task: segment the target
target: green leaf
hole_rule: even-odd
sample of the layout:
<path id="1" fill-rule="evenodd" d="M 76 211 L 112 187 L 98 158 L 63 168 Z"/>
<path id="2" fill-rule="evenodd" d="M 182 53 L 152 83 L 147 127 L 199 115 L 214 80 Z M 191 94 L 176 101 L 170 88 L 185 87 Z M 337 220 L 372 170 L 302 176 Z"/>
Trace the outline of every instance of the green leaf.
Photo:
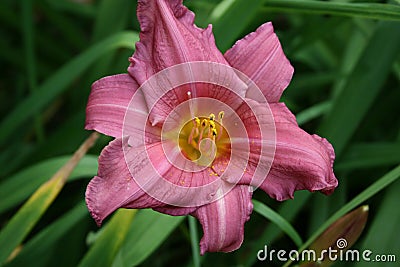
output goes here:
<path id="1" fill-rule="evenodd" d="M 87 35 L 82 29 L 82 25 L 76 22 L 76 20 L 69 17 L 60 12 L 54 12 L 54 10 L 46 4 L 40 1 L 36 1 L 39 8 L 48 21 L 48 23 L 51 23 L 56 29 L 64 43 L 68 44 L 78 49 L 84 49 L 87 45 Z"/>
<path id="2" fill-rule="evenodd" d="M 127 236 L 127 233 L 136 214 L 137 210 L 120 209 L 113 215 L 112 219 L 108 222 L 95 242 L 79 264 L 79 267 L 90 267 L 94 266 L 99 267 L 103 266 L 106 267 L 110 266 L 114 260 L 120 248 L 124 241 Z"/>
<path id="3" fill-rule="evenodd" d="M 128 19 L 130 14 L 131 16 L 133 10 L 132 1 L 128 0 L 117 0 L 119 1 L 111 0 L 102 0 L 100 3 L 95 21 L 92 38 L 93 41 L 98 41 L 108 36 L 113 33 L 123 30 L 127 25 Z"/>
<path id="4" fill-rule="evenodd" d="M 130 21 L 129 17 L 133 12 L 133 1 L 127 0 L 102 0 L 99 6 L 97 15 L 94 23 L 94 27 L 92 37 L 92 42 L 97 42 L 105 38 L 114 33 L 125 29 Z M 95 80 L 110 73 L 115 73 L 115 69 L 116 67 L 114 59 L 118 51 L 114 51 L 104 56 L 91 68 L 88 74 L 88 84 L 84 84 L 85 87 L 89 88 L 91 83 Z M 128 63 L 125 58 L 125 66 Z"/>
<path id="5" fill-rule="evenodd" d="M 97 11 L 94 5 L 91 4 L 87 4 L 73 1 L 63 0 L 47 0 L 46 2 L 56 11 L 61 12 L 66 11 L 79 15 L 87 17 L 93 17 L 96 13 Z"/>
<path id="6" fill-rule="evenodd" d="M 238 38 L 242 31 L 245 30 L 248 25 L 254 17 L 256 17 L 258 11 L 262 6 L 264 1 L 233 0 L 223 0 L 215 7 L 208 20 L 208 22 L 212 24 L 217 46 L 218 46 L 221 51 L 226 51 Z"/>
<path id="7" fill-rule="evenodd" d="M 45 183 L 38 189 L 35 192 L 28 200 L 11 219 L 1 231 L 0 234 L 0 263 L 4 263 L 12 252 L 25 238 L 57 196 L 63 187 L 68 177 L 79 161 L 87 151 L 93 144 L 98 137 L 98 134 L 92 134 L 81 146 L 64 166 L 56 172 L 50 180 Z"/>
<path id="8" fill-rule="evenodd" d="M 190 233 L 190 238 L 192 250 L 192 255 L 194 267 L 199 267 L 201 266 L 200 259 L 199 241 L 197 229 L 197 222 L 195 218 L 191 216 L 188 216 L 189 225 Z"/>
<path id="9" fill-rule="evenodd" d="M 28 79 L 29 89 L 31 93 L 37 90 L 37 78 L 36 69 L 37 69 L 35 53 L 34 31 L 33 8 L 33 0 L 28 0 L 22 3 L 21 1 L 21 6 L 23 14 L 22 18 L 23 30 L 23 35 L 24 47 L 26 59 L 26 71 Z M 40 116 L 37 114 L 35 114 L 35 127 L 36 135 L 39 141 L 43 143 L 44 137 L 44 131 Z"/>
<path id="10" fill-rule="evenodd" d="M 5 267 L 29 266 L 34 262 L 34 267 L 43 266 L 43 267 L 48 266 L 47 262 L 50 257 L 54 257 L 51 252 L 59 243 L 59 239 L 74 227 L 80 227 L 79 222 L 81 220 L 88 215 L 87 207 L 83 201 L 70 211 L 69 211 L 59 219 L 45 228 L 25 244 L 22 249 L 14 259 L 5 265 Z"/>
<path id="11" fill-rule="evenodd" d="M 292 80 L 288 88 L 283 92 L 283 98 L 295 98 L 300 97 L 306 95 L 310 95 L 319 93 L 321 88 L 325 87 L 343 76 L 337 73 L 333 72 L 324 72 L 320 73 L 312 72 L 310 73 L 300 73 L 295 75 Z M 284 100 L 280 102 L 285 102 Z"/>
<path id="12" fill-rule="evenodd" d="M 0 262 L 4 262 L 11 253 L 23 240 L 50 205 L 58 194 L 63 186 L 63 176 L 58 175 L 56 179 L 52 179 L 40 187 L 31 197 L 18 212 L 18 213 L 14 215 L 7 225 L 4 227 L 0 233 L 0 245 L 2 249 L 0 251 Z"/>
<path id="13" fill-rule="evenodd" d="M 123 32 L 114 35 L 94 45 L 62 67 L 49 78 L 32 94 L 18 104 L 0 123 L 0 145 L 7 141 L 10 136 L 20 125 L 28 120 L 32 115 L 41 110 L 64 91 L 67 87 L 93 63 L 98 59 L 108 52 L 120 48 L 128 48 L 133 49 L 133 45 L 139 38 L 138 34 L 134 32 Z"/>
<path id="14" fill-rule="evenodd" d="M 399 247 L 399 241 L 397 233 L 400 220 L 400 212 L 398 212 L 399 198 L 400 183 L 397 182 L 387 190 L 379 206 L 377 206 L 375 210 L 376 214 L 373 218 L 364 240 L 361 245 L 362 250 L 371 250 L 375 254 L 397 254 L 397 259 L 400 255 L 399 250 L 393 249 Z M 359 267 L 364 267 L 364 262 L 359 262 L 354 266 Z M 387 266 L 395 266 L 389 264 Z"/>
<path id="15" fill-rule="evenodd" d="M 159 213 L 152 210 L 146 210 L 140 210 L 132 224 L 124 242 L 113 266 L 135 266 L 143 262 L 170 234 L 183 220 L 186 217 L 180 216 L 171 216 Z"/>
<path id="16" fill-rule="evenodd" d="M 365 201 L 373 196 L 382 190 L 395 181 L 400 178 L 400 165 L 382 177 L 350 201 L 346 203 L 343 207 L 336 212 L 317 230 L 314 233 L 301 247 L 298 252 L 300 252 L 307 248 L 318 236 L 322 233 L 334 222 L 356 207 L 360 205 Z M 283 266 L 289 266 L 291 262 L 289 261 Z"/>
<path id="17" fill-rule="evenodd" d="M 42 184 L 46 181 L 60 168 L 66 163 L 71 156 L 63 156 L 61 157 L 53 158 L 39 163 L 25 169 L 10 177 L 0 184 L 0 194 L 2 199 L 0 203 L 0 214 L 15 206 L 19 205 L 22 201 L 26 199 Z M 97 160 L 98 156 L 86 155 L 82 159 L 78 164 L 69 177 L 69 180 L 73 180 L 82 177 L 88 177 L 96 175 L 98 165 Z"/>
<path id="18" fill-rule="evenodd" d="M 296 191 L 295 195 L 293 200 L 288 200 L 282 203 L 279 207 L 277 213 L 288 221 L 294 220 L 296 216 L 300 213 L 301 209 L 307 204 L 311 196 L 311 194 L 307 191 Z M 251 252 L 248 254 L 254 255 L 266 244 L 270 244 L 280 236 L 282 232 L 280 226 L 274 223 L 272 224 L 268 224 L 257 240 L 254 240 L 254 244 L 251 245 Z M 254 265 L 258 257 L 248 257 L 243 266 L 249 267 Z"/>
<path id="19" fill-rule="evenodd" d="M 319 103 L 300 112 L 296 115 L 296 118 L 299 125 L 305 124 L 311 120 L 321 116 L 325 114 L 331 107 L 332 103 L 329 101 L 325 102 L 323 102 Z"/>
<path id="20" fill-rule="evenodd" d="M 361 143 L 355 144 L 350 146 L 339 162 L 335 165 L 335 169 L 340 170 L 345 170 L 361 168 L 371 168 L 379 166 L 385 166 L 392 165 L 396 164 L 400 162 L 400 143 L 389 143 L 380 142 L 376 143 Z"/>
<path id="21" fill-rule="evenodd" d="M 364 50 L 360 60 L 355 67 L 344 89 L 334 101 L 329 113 L 320 127 L 319 132 L 333 144 L 337 155 L 341 154 L 363 118 L 382 88 L 384 82 L 389 73 L 394 62 L 400 50 L 400 24 L 392 22 L 384 22 L 379 25 L 367 46 Z"/>
<path id="22" fill-rule="evenodd" d="M 312 14 L 336 15 L 338 16 L 355 17 L 384 20 L 400 20 L 400 6 L 391 4 L 369 3 L 349 3 L 334 1 L 330 2 L 326 1 L 316 1 L 304 0 L 300 1 L 296 0 L 265 0 L 263 12 L 288 12 Z"/>
<path id="23" fill-rule="evenodd" d="M 254 210 L 255 211 L 269 220 L 279 227 L 282 231 L 286 233 L 299 248 L 303 242 L 300 236 L 290 223 L 286 220 L 278 213 L 273 210 L 264 204 L 256 200 L 253 200 Z"/>

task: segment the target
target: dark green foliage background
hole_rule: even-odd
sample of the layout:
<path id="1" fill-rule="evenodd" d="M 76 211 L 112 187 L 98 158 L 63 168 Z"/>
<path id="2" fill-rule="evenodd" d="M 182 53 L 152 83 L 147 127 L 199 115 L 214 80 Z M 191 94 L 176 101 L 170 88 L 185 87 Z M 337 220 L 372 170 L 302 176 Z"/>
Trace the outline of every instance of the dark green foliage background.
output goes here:
<path id="1" fill-rule="evenodd" d="M 29 232 L 10 260 L 5 261 L 9 254 L 0 256 L 0 266 L 173 266 L 282 266 L 284 262 L 258 262 L 255 254 L 266 245 L 275 249 L 298 249 L 297 245 L 307 245 L 333 221 L 360 204 L 368 204 L 370 208 L 368 224 L 354 248 L 371 250 L 378 254 L 394 254 L 400 262 L 400 211 L 399 207 L 400 143 L 400 1 L 372 1 L 230 0 L 189 0 L 184 3 L 196 13 L 196 23 L 203 28 L 212 22 L 217 44 L 222 51 L 266 21 L 272 21 L 287 56 L 295 68 L 294 78 L 281 99 L 296 115 L 299 125 L 306 131 L 324 136 L 334 145 L 336 153 L 335 172 L 339 180 L 339 186 L 333 195 L 328 197 L 318 193 L 296 192 L 295 199 L 281 203 L 274 201 L 261 191 L 256 192 L 254 198 L 277 213 L 266 214 L 258 207 L 245 227 L 245 241 L 240 249 L 232 253 L 209 253 L 199 258 L 198 247 L 201 228 L 193 218 L 165 216 L 150 210 L 123 210 L 116 213 L 99 229 L 90 217 L 84 204 L 84 194 L 87 183 L 97 172 L 97 158 L 102 148 L 112 139 L 103 136 L 78 165 L 59 195 Z M 133 52 L 139 29 L 136 17 L 136 2 L 132 0 L 73 1 L 65 0 L 28 0 L 24 1 L 2 0 L 0 4 L 0 208 L 0 250 L 12 249 L 10 240 L 1 237 L 18 235 L 7 230 L 6 226 L 31 194 L 63 165 L 90 133 L 84 130 L 85 107 L 92 82 L 106 75 L 126 72 L 129 57 Z M 336 262 L 334 266 L 366 266 L 365 262 Z M 273 223 L 282 218 L 291 228 L 283 232 L 281 223 Z M 376 266 L 397 266 L 396 263 L 380 263 Z M 295 243 L 297 233 L 302 240 Z"/>

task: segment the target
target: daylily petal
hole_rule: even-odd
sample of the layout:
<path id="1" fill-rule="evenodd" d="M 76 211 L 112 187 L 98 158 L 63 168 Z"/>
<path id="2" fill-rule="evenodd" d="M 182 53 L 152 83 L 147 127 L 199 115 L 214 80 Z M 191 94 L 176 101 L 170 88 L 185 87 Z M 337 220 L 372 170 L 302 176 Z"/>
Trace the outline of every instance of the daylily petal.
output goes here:
<path id="1" fill-rule="evenodd" d="M 138 17 L 141 27 L 140 41 L 136 43 L 136 50 L 134 54 L 130 59 L 131 64 L 127 70 L 139 84 L 147 86 L 146 81 L 155 74 L 170 67 L 189 62 L 199 61 L 220 63 L 228 65 L 223 55 L 216 47 L 211 25 L 205 29 L 200 29 L 194 25 L 194 13 L 190 11 L 182 4 L 182 0 L 142 0 L 138 2 Z M 165 88 L 169 82 L 167 81 L 158 86 L 158 83 L 144 90 L 146 102 L 150 109 L 154 103 L 154 97 L 158 99 L 168 90 L 173 88 Z M 163 121 L 157 110 L 150 113 L 150 120 L 153 125 Z M 181 99 L 186 96 L 187 90 L 179 90 L 165 98 L 173 97 L 176 99 Z M 166 107 L 160 106 L 157 109 L 167 110 L 171 107 L 166 101 Z M 166 74 L 166 78 L 175 79 Z M 163 79 L 159 77 L 157 80 Z"/>
<path id="2" fill-rule="evenodd" d="M 221 53 L 216 47 L 214 38 L 212 32 L 211 25 L 205 29 L 200 29 L 194 25 L 194 13 L 190 11 L 182 4 L 182 0 L 138 0 L 138 6 L 137 13 L 141 28 L 140 41 L 136 43 L 136 52 L 130 59 L 131 64 L 127 70 L 135 79 L 139 84 L 143 84 L 150 77 L 157 72 L 180 63 L 195 61 L 209 61 L 222 63 L 226 63 L 226 61 Z"/>
<path id="3" fill-rule="evenodd" d="M 151 114 L 155 114 L 157 118 L 156 120 L 149 118 L 153 125 L 157 125 L 161 127 L 161 123 L 164 123 L 167 116 L 174 116 L 176 123 L 181 123 L 185 120 L 193 119 L 193 116 L 206 112 L 208 116 L 212 112 L 211 109 L 216 108 L 217 104 L 219 101 L 221 109 L 217 111 L 217 113 L 225 108 L 236 109 L 244 102 L 240 95 L 236 92 L 219 85 L 202 83 L 198 83 L 194 83 L 190 85 L 183 85 L 170 90 L 164 94 L 160 94 L 164 96 L 153 103 Z M 146 95 L 147 99 L 152 98 L 156 100 L 157 92 L 147 90 Z M 176 109 L 178 105 L 182 104 L 186 101 L 187 103 L 183 105 L 185 108 Z M 208 104 L 206 98 L 216 100 L 213 104 L 210 99 Z M 191 98 L 191 95 L 196 95 L 196 98 Z M 190 105 L 189 104 L 189 99 L 192 101 Z M 240 83 L 242 81 L 236 77 Z M 189 95 L 186 93 L 188 92 L 192 93 Z"/>
<path id="4" fill-rule="evenodd" d="M 278 102 L 284 90 L 289 84 L 293 74 L 293 68 L 283 52 L 282 48 L 273 28 L 272 23 L 269 22 L 262 25 L 255 32 L 251 33 L 242 39 L 236 42 L 234 46 L 226 52 L 224 56 L 231 66 L 241 71 L 249 77 L 259 88 L 263 93 L 269 103 Z M 252 86 L 247 92 L 246 97 L 258 100 L 257 93 Z"/>
<path id="5" fill-rule="evenodd" d="M 93 84 L 86 109 L 86 118 L 85 129 L 90 130 L 95 130 L 101 133 L 118 138 L 122 136 L 122 130 L 125 113 L 130 101 L 138 86 L 135 80 L 131 78 L 131 76 L 127 74 L 121 74 L 117 75 L 105 77 L 97 81 Z"/>
<path id="6" fill-rule="evenodd" d="M 86 191 L 86 201 L 89 211 L 99 226 L 107 216 L 120 207 L 129 208 L 147 208 L 164 206 L 164 204 L 150 197 L 138 186 L 133 178 L 132 178 L 126 163 L 122 147 L 122 139 L 116 139 L 109 144 L 102 152 L 99 159 L 99 168 L 98 175 L 91 180 Z"/>
<path id="7" fill-rule="evenodd" d="M 231 157 L 231 164 L 234 165 L 233 171 L 243 174 L 234 176 L 228 174 L 226 181 L 229 182 L 250 185 L 258 187 L 262 183 L 272 164 L 274 158 L 276 134 L 273 114 L 266 103 L 260 103 L 251 99 L 247 99 L 240 107 L 235 110 L 241 121 L 245 125 L 246 136 L 238 138 L 236 137 L 231 138 L 231 147 L 236 148 Z M 227 123 L 224 126 L 229 130 L 232 126 Z"/>
<path id="8" fill-rule="evenodd" d="M 277 139 L 275 157 L 270 171 L 264 182 L 260 187 L 272 197 L 278 200 L 284 200 L 289 198 L 293 198 L 294 191 L 298 190 L 321 191 L 326 194 L 332 193 L 338 182 L 333 172 L 334 151 L 331 145 L 327 140 L 316 135 L 310 135 L 298 127 L 295 117 L 287 108 L 283 103 L 269 104 L 274 116 L 276 127 L 276 135 Z"/>
<path id="9" fill-rule="evenodd" d="M 235 187 L 227 194 L 218 200 L 209 204 L 203 206 L 199 208 L 194 212 L 191 215 L 197 218 L 202 225 L 204 234 L 200 242 L 200 251 L 202 255 L 206 252 L 217 252 L 215 251 L 229 252 L 239 248 L 243 241 L 244 235 L 244 224 L 250 217 L 253 207 L 251 200 L 252 193 L 249 186 L 243 185 Z"/>
<path id="10" fill-rule="evenodd" d="M 196 207 L 180 207 L 169 205 L 168 205 L 164 207 L 154 208 L 152 209 L 154 210 L 161 213 L 167 214 L 173 216 L 182 216 L 187 215 L 193 212 L 198 208 Z"/>
<path id="11" fill-rule="evenodd" d="M 221 186 L 227 184 L 219 180 L 217 175 L 215 175 L 209 167 L 200 167 L 183 157 L 179 149 L 174 142 L 168 141 L 164 141 L 141 147 L 127 147 L 125 153 L 125 158 L 132 174 L 138 184 L 150 195 L 161 202 L 166 204 L 157 210 L 169 214 L 181 214 L 182 211 L 170 211 L 171 206 L 180 207 L 195 207 L 203 205 L 210 202 L 216 196 L 216 192 L 222 188 L 226 193 L 230 188 Z M 171 149 L 172 145 L 175 149 Z"/>

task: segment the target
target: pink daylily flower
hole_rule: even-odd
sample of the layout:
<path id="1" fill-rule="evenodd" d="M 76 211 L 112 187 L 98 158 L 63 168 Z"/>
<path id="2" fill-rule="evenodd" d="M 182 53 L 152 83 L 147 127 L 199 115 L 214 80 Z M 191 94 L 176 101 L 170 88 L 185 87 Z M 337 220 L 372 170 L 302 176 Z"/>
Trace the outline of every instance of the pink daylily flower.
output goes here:
<path id="1" fill-rule="evenodd" d="M 200 244 L 201 254 L 218 251 L 229 252 L 238 249 L 243 241 L 245 221 L 249 220 L 253 208 L 251 200 L 253 187 L 259 187 L 271 197 L 280 201 L 292 198 L 296 190 L 320 191 L 330 195 L 338 183 L 333 172 L 334 150 L 327 140 L 316 135 L 310 135 L 298 127 L 295 117 L 279 99 L 292 78 L 293 68 L 285 56 L 271 23 L 266 23 L 238 42 L 224 54 L 217 50 L 211 28 L 201 29 L 194 25 L 194 14 L 182 5 L 182 0 L 139 0 L 137 13 L 141 28 L 140 40 L 136 45 L 136 51 L 131 58 L 127 74 L 121 74 L 102 78 L 93 84 L 86 111 L 86 129 L 97 131 L 116 138 L 100 153 L 98 174 L 89 183 L 86 193 L 86 200 L 89 211 L 98 224 L 118 208 L 130 208 L 134 209 L 151 208 L 159 212 L 171 215 L 192 215 L 200 221 L 204 234 Z M 214 63 L 219 69 L 223 66 L 238 70 L 249 78 L 256 86 L 247 86 L 241 76 L 225 71 L 235 89 L 229 89 L 221 85 L 204 83 L 182 84 L 168 91 L 156 86 L 142 89 L 155 75 L 178 65 L 192 62 Z M 202 194 L 191 189 L 204 188 L 209 185 L 214 185 L 211 199 L 205 202 Z M 254 179 L 259 165 L 264 179 Z M 274 146 L 263 145 L 267 138 L 273 139 Z M 199 167 L 197 171 L 187 171 L 186 166 Z M 243 131 L 235 131 L 238 121 Z M 224 170 L 232 164 L 233 171 Z M 238 138 L 244 131 L 246 138 Z M 249 155 L 242 160 L 245 151 Z M 189 105 L 192 100 L 196 107 Z M 256 87 L 261 91 L 261 99 Z M 248 142 L 247 148 L 242 142 Z M 194 63 L 190 68 L 198 66 Z"/>

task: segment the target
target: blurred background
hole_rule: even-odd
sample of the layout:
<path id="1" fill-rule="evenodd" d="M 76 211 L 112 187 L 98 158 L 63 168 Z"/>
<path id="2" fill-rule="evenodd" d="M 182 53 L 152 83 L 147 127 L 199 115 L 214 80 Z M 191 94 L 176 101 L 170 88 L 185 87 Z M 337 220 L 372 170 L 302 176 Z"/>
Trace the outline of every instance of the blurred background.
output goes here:
<path id="1" fill-rule="evenodd" d="M 330 141 L 336 150 L 335 172 L 340 185 L 329 198 L 319 193 L 297 192 L 294 199 L 282 203 L 271 199 L 264 192 L 256 191 L 254 198 L 259 204 L 245 227 L 245 239 L 241 249 L 231 253 L 211 253 L 198 257 L 198 242 L 202 235 L 201 227 L 197 222 L 186 217 L 171 217 L 148 210 L 124 210 L 117 212 L 98 229 L 83 203 L 87 182 L 97 173 L 97 158 L 101 150 L 112 139 L 103 135 L 77 165 L 65 184 L 45 184 L 68 160 L 91 133 L 84 130 L 85 109 L 92 82 L 106 75 L 125 73 L 138 38 L 139 27 L 136 17 L 136 0 L 20 0 L 1 0 L 0 8 L 0 266 L 200 266 L 280 266 L 285 263 L 277 260 L 265 262 L 257 260 L 257 252 L 266 245 L 275 249 L 297 249 L 312 242 L 333 221 L 360 205 L 369 205 L 369 215 L 364 229 L 353 248 L 370 250 L 377 254 L 395 254 L 397 262 L 379 263 L 379 266 L 398 266 L 400 259 L 400 211 L 399 207 L 400 119 L 400 1 L 333 1 L 267 0 L 254 1 L 238 0 L 189 0 L 184 2 L 196 15 L 196 23 L 200 28 L 212 23 L 217 45 L 223 53 L 237 41 L 265 22 L 272 21 L 286 55 L 296 70 L 293 79 L 281 99 L 296 115 L 299 125 L 310 133 L 317 133 Z M 319 266 L 365 266 L 365 262 L 325 262 Z M 361 231 L 365 223 L 353 223 L 354 231 Z M 275 213 L 265 212 L 264 207 L 270 207 Z"/>

